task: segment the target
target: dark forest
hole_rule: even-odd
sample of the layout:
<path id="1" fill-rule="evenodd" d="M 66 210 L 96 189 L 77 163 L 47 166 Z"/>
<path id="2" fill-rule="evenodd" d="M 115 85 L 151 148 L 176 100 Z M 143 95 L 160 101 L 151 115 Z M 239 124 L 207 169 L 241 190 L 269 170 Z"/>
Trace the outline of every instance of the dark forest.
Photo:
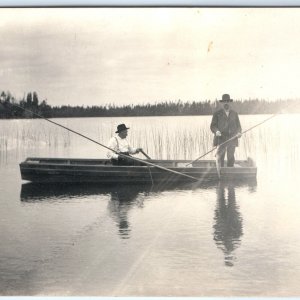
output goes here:
<path id="1" fill-rule="evenodd" d="M 25 118 L 32 118 L 36 117 L 31 111 L 43 117 L 50 118 L 92 117 L 108 117 L 131 116 L 172 116 L 195 115 L 211 115 L 219 106 L 217 101 L 204 100 L 184 102 L 180 100 L 174 100 L 157 102 L 153 104 L 135 104 L 118 106 L 114 104 L 101 105 L 97 106 L 73 106 L 69 105 L 55 106 L 48 105 L 47 100 L 40 101 L 37 92 L 30 92 L 20 100 L 14 98 L 11 93 L 2 91 L 0 95 L 0 118 L 4 119 Z M 232 103 L 232 107 L 240 114 L 263 114 L 286 113 L 300 113 L 300 100 L 279 100 L 271 102 L 259 99 L 251 99 L 243 100 L 239 99 Z"/>

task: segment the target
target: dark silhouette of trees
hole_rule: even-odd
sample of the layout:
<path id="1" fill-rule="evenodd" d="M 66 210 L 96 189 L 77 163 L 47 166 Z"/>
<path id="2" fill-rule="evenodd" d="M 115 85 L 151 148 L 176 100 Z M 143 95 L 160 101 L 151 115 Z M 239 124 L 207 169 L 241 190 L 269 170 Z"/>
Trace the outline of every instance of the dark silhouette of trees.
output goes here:
<path id="1" fill-rule="evenodd" d="M 33 114 L 35 113 L 39 114 L 41 113 L 48 112 L 48 117 L 52 116 L 49 110 L 51 106 L 47 106 L 45 100 L 40 104 L 39 103 L 38 94 L 35 92 L 31 93 L 31 92 L 27 93 L 25 98 L 25 94 L 22 100 L 16 101 L 9 91 L 8 92 L 2 91 L 0 94 L 0 118 L 33 118 L 38 117 Z"/>
<path id="2" fill-rule="evenodd" d="M 43 100 L 40 105 L 39 108 L 40 113 L 43 117 L 48 118 L 52 116 L 52 110 L 51 106 L 47 104 L 47 100 Z"/>
<path id="3" fill-rule="evenodd" d="M 27 107 L 31 107 L 32 105 L 32 96 L 31 92 L 27 94 L 26 101 L 26 105 Z"/>
<path id="4" fill-rule="evenodd" d="M 32 103 L 33 107 L 36 107 L 37 108 L 39 103 L 38 96 L 36 92 L 33 92 Z"/>
<path id="5" fill-rule="evenodd" d="M 37 92 L 30 92 L 17 102 L 10 92 L 1 91 L 0 95 L 0 118 L 32 118 L 39 117 L 32 113 L 35 113 L 47 118 L 68 117 L 110 117 L 133 116 L 171 116 L 194 115 L 211 115 L 219 106 L 218 102 L 209 100 L 201 101 L 192 101 L 184 102 L 180 100 L 174 101 L 163 101 L 152 104 L 137 104 L 117 106 L 115 104 L 111 104 L 96 106 L 72 106 L 68 105 L 56 106 L 49 106 L 46 99 L 40 102 Z M 300 113 L 300 100 L 280 100 L 272 102 L 256 99 L 249 99 L 247 100 L 239 100 L 232 102 L 233 108 L 240 114 L 273 114 L 282 111 L 288 113 Z M 12 105 L 16 103 L 19 107 Z"/>

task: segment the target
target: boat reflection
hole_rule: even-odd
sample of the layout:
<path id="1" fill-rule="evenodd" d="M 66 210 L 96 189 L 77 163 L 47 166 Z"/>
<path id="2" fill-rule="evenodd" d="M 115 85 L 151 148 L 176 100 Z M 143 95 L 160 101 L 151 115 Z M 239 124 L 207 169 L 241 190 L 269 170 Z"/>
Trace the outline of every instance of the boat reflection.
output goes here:
<path id="1" fill-rule="evenodd" d="M 222 183 L 220 182 L 217 187 L 217 199 L 214 219 L 215 223 L 213 227 L 214 229 L 214 240 L 218 248 L 222 250 L 224 254 L 224 261 L 226 266 L 233 266 L 236 259 L 234 252 L 241 244 L 241 238 L 243 234 L 243 221 L 236 198 L 235 189 L 236 185 L 232 183 Z M 251 185 L 249 187 L 250 192 L 253 192 L 255 190 L 255 186 Z"/>
<path id="2" fill-rule="evenodd" d="M 237 183 L 220 183 L 216 182 L 206 183 L 195 183 L 180 185 L 168 185 L 164 184 L 158 185 L 108 185 L 102 186 L 98 184 L 83 184 L 79 185 L 61 184 L 46 184 L 26 183 L 22 185 L 20 198 L 23 203 L 42 202 L 55 202 L 70 201 L 70 199 L 74 199 L 86 198 L 86 196 L 94 196 L 99 197 L 104 195 L 108 196 L 109 200 L 107 206 L 108 212 L 118 229 L 120 238 L 125 239 L 130 238 L 131 228 L 129 213 L 134 207 L 138 207 L 143 208 L 144 202 L 147 197 L 159 192 L 168 191 L 202 189 L 211 189 L 217 187 L 217 205 L 215 213 L 215 219 L 216 223 L 214 227 L 215 231 L 214 238 L 217 244 L 225 253 L 225 263 L 228 265 L 232 264 L 233 258 L 233 250 L 239 245 L 242 232 L 242 222 L 235 199 L 235 192 L 234 187 L 247 184 L 248 187 L 253 187 L 256 183 L 243 182 Z M 225 196 L 225 188 L 228 188 L 228 197 Z"/>
<path id="3" fill-rule="evenodd" d="M 129 195 L 133 194 L 136 195 L 140 192 L 146 192 L 151 190 L 151 186 L 147 185 L 116 185 L 110 185 L 102 186 L 98 184 L 46 184 L 30 183 L 22 184 L 21 191 L 20 200 L 23 202 L 52 201 L 61 201 L 65 199 L 77 198 L 81 198 L 86 196 L 90 196 L 111 195 L 114 197 L 119 193 L 123 195 Z M 121 196 L 121 200 L 125 198 Z"/>
<path id="4" fill-rule="evenodd" d="M 109 185 L 89 184 L 72 185 L 68 184 L 47 184 L 27 183 L 22 185 L 20 198 L 23 203 L 41 202 L 45 201 L 50 202 L 60 202 L 75 199 L 86 198 L 86 196 L 99 197 L 104 195 L 110 197 L 107 206 L 108 212 L 118 229 L 120 238 L 125 239 L 130 238 L 131 227 L 128 215 L 130 211 L 133 207 L 138 207 L 142 208 L 144 199 L 151 194 L 168 190 L 185 189 L 194 188 L 189 185 L 180 186 L 176 185 L 148 185 L 130 185 L 126 184 L 122 185 Z"/>

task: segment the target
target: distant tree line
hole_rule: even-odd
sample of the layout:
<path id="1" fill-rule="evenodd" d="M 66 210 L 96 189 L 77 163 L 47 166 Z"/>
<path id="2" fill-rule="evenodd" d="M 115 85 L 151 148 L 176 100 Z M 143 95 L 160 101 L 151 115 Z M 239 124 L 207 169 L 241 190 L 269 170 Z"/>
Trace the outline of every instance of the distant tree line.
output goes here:
<path id="1" fill-rule="evenodd" d="M 15 99 L 10 92 L 6 92 L 2 91 L 0 94 L 0 118 L 8 118 L 6 119 L 15 118 L 30 118 L 37 117 L 33 113 L 39 114 L 44 117 L 52 117 L 51 112 L 51 106 L 47 104 L 46 99 L 40 102 L 38 96 L 37 92 L 30 92 L 20 100 Z"/>
<path id="2" fill-rule="evenodd" d="M 20 100 L 16 100 L 11 93 L 2 91 L 0 95 L 0 118 L 33 118 L 37 117 L 35 113 L 47 118 L 70 117 L 107 117 L 130 116 L 171 116 L 194 115 L 211 115 L 218 107 L 218 102 L 208 100 L 204 101 L 182 102 L 181 100 L 175 101 L 166 101 L 153 104 L 142 104 L 117 106 L 113 104 L 94 106 L 72 106 L 68 105 L 56 106 L 51 106 L 47 104 L 47 100 L 40 101 L 36 92 L 29 92 Z M 239 114 L 273 114 L 281 111 L 285 112 L 294 113 L 300 112 L 300 100 L 280 100 L 272 102 L 256 99 L 248 100 L 238 100 L 233 102 L 232 105 Z"/>

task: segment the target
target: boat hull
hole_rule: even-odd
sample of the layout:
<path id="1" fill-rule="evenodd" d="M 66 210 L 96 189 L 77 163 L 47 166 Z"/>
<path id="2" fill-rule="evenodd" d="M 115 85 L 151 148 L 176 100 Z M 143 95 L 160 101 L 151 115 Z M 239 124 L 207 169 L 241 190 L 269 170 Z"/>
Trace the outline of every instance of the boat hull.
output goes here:
<path id="1" fill-rule="evenodd" d="M 103 184 L 116 183 L 159 183 L 163 182 L 168 183 L 193 181 L 193 179 L 151 166 L 113 166 L 108 159 L 66 159 L 36 158 L 28 158 L 20 164 L 20 168 L 22 180 L 43 183 L 99 183 Z M 199 181 L 234 180 L 256 179 L 257 169 L 252 160 L 242 161 L 237 161 L 236 167 L 229 168 L 225 167 L 220 169 L 220 178 L 214 161 L 210 160 L 196 162 L 191 166 L 185 166 L 190 161 L 182 160 L 151 160 L 151 164 L 156 164 L 162 167 L 194 177 Z"/>

